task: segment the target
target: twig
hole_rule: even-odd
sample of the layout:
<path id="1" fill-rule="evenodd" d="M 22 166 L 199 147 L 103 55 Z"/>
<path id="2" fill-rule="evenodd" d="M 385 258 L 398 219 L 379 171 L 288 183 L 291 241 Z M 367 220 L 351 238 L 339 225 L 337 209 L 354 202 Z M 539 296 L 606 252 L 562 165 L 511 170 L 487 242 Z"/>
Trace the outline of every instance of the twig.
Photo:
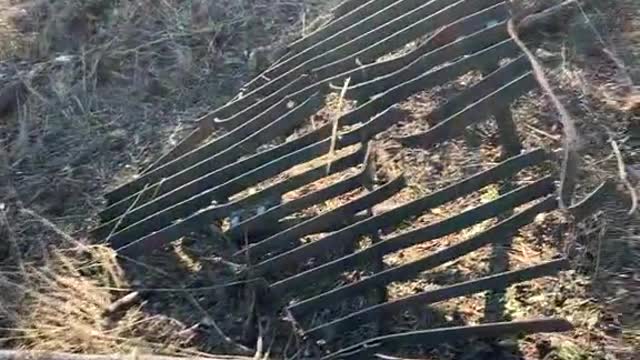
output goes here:
<path id="1" fill-rule="evenodd" d="M 577 153 L 579 145 L 579 136 L 573 120 L 571 116 L 555 94 L 550 85 L 545 75 L 542 67 L 534 55 L 521 40 L 518 35 L 513 19 L 510 19 L 507 26 L 509 35 L 521 50 L 527 57 L 532 67 L 535 78 L 543 90 L 552 102 L 560 116 L 560 121 L 563 126 L 563 130 L 565 134 L 564 145 L 564 155 L 562 167 L 559 199 L 561 208 L 568 209 L 575 183 L 575 179 L 578 167 L 577 163 L 579 159 Z"/>
<path id="2" fill-rule="evenodd" d="M 133 209 L 137 206 L 141 198 L 147 190 L 150 184 L 146 184 L 144 188 L 140 191 L 133 202 L 128 207 L 124 213 L 118 218 L 118 220 L 114 226 L 111 230 L 105 241 L 108 242 L 111 238 L 117 231 L 120 226 L 124 220 L 131 211 Z M 159 185 L 155 188 L 159 187 Z"/>
<path id="3" fill-rule="evenodd" d="M 344 82 L 342 89 L 339 96 L 337 114 L 334 120 L 332 130 L 331 147 L 330 145 L 329 157 L 327 165 L 327 174 L 331 173 L 330 172 L 332 162 L 335 155 L 335 149 L 337 141 L 338 132 L 339 120 L 342 114 L 343 103 L 346 92 L 349 86 L 350 80 L 349 76 Z"/>
<path id="4" fill-rule="evenodd" d="M 627 188 L 629 190 L 632 202 L 631 208 L 628 213 L 630 216 L 636 212 L 638 205 L 638 195 L 636 190 L 629 180 L 628 175 L 624 161 L 620 150 L 618 145 L 616 141 L 612 138 L 610 141 L 613 151 L 616 157 L 619 174 L 620 179 Z"/>
<path id="5" fill-rule="evenodd" d="M 215 321 L 199 303 L 190 293 L 186 293 L 186 298 L 202 313 L 203 317 L 207 320 L 205 325 L 211 326 L 217 334 L 223 341 L 225 343 L 239 350 L 244 354 L 250 354 L 254 352 L 252 350 L 234 341 L 229 337 L 225 334 Z"/>

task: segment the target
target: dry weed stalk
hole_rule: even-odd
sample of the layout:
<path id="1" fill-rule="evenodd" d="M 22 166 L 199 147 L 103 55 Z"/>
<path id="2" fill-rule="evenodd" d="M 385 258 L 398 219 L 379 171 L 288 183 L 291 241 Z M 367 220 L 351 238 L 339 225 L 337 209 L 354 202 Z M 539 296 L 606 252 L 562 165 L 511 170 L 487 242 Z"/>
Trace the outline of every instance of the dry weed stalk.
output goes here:
<path id="1" fill-rule="evenodd" d="M 338 135 L 339 121 L 340 118 L 343 114 L 343 108 L 344 100 L 350 81 L 350 76 L 346 79 L 345 79 L 339 96 L 337 104 L 337 108 L 335 112 L 332 128 L 332 132 L 331 143 L 329 153 L 329 157 L 327 165 L 327 174 L 330 174 L 331 164 L 335 158 L 335 154 Z"/>

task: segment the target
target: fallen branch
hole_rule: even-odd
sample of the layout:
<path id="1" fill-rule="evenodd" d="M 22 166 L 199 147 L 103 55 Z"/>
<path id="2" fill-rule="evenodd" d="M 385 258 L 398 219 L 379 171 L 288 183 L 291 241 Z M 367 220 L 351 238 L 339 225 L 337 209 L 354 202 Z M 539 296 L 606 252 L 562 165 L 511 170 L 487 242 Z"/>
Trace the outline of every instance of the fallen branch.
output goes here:
<path id="1" fill-rule="evenodd" d="M 16 350 L 0 350 L 0 360 L 132 360 L 132 356 L 128 354 L 92 355 L 93 354 L 74 354 L 58 352 L 40 352 Z M 223 355 L 208 355 L 205 357 L 189 357 L 190 360 L 253 360 L 253 357 L 247 356 Z M 183 360 L 186 358 L 178 357 L 148 354 L 135 354 L 135 360 Z"/>
<path id="2" fill-rule="evenodd" d="M 560 121 L 563 127 L 564 135 L 564 154 L 560 182 L 560 191 L 559 198 L 561 208 L 566 209 L 570 206 L 571 199 L 575 184 L 577 174 L 579 158 L 578 153 L 580 139 L 574 122 L 570 114 L 562 104 L 552 89 L 542 67 L 534 55 L 518 36 L 518 31 L 513 19 L 508 21 L 508 32 L 510 36 L 527 57 L 532 67 L 534 75 L 536 79 L 543 91 L 550 99 L 560 117 Z M 568 5 L 574 1 L 569 1 Z"/>

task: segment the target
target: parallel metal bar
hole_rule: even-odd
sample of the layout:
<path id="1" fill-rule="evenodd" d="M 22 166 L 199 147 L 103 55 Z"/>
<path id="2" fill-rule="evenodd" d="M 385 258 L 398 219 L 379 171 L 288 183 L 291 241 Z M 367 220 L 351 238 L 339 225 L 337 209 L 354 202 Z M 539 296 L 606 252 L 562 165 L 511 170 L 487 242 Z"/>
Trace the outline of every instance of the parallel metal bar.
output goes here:
<path id="1" fill-rule="evenodd" d="M 289 132 L 320 109 L 324 102 L 324 97 L 320 93 L 316 93 L 281 117 L 267 123 L 240 138 L 238 134 L 230 133 L 221 139 L 226 143 L 226 147 L 215 146 L 220 149 L 217 154 L 204 159 L 207 163 L 216 164 L 219 169 L 236 161 L 243 156 L 249 155 L 260 146 L 280 136 Z M 159 182 L 146 191 L 154 196 L 143 197 L 137 206 L 149 202 L 151 198 L 160 196 L 174 189 L 167 186 L 162 180 L 165 176 L 169 176 L 181 170 L 183 166 L 165 166 L 144 175 L 138 183 L 145 181 Z M 133 198 L 138 198 L 138 194 L 134 194 L 116 203 L 99 213 L 100 218 L 104 221 L 109 220 L 125 212 L 131 206 Z M 195 157 L 187 160 L 184 165 L 188 167 L 190 163 L 201 164 L 204 152 Z M 231 140 L 224 140 L 228 137 L 235 138 Z"/>
<path id="2" fill-rule="evenodd" d="M 430 13 L 432 9 L 428 8 L 445 0 L 436 0 L 426 4 L 415 10 L 393 21 L 382 26 L 378 29 L 371 31 L 356 38 L 340 46 L 331 49 L 298 65 L 287 72 L 280 75 L 269 82 L 247 94 L 247 97 L 256 96 L 256 94 L 267 94 L 286 84 L 302 74 L 310 71 L 323 64 L 341 59 L 348 55 L 364 49 L 378 42 L 418 20 L 422 19 Z M 444 21 L 446 14 L 450 16 L 450 12 L 455 14 L 459 17 L 470 14 L 490 5 L 484 5 L 489 2 L 493 5 L 496 0 L 461 0 L 449 6 L 444 10 L 434 15 Z M 441 24 L 446 26 L 446 21 Z"/>
<path id="3" fill-rule="evenodd" d="M 512 40 L 508 39 L 491 46 L 483 48 L 479 51 L 468 55 L 448 65 L 434 71 L 428 71 L 443 61 L 450 59 L 447 55 L 465 55 L 467 46 L 461 46 L 469 39 L 463 38 L 457 42 L 422 56 L 410 64 L 401 69 L 378 78 L 355 85 L 348 89 L 346 94 L 349 98 L 361 100 L 370 98 L 377 94 L 384 94 L 396 88 L 401 84 L 410 84 L 418 81 L 437 83 L 443 78 L 447 79 L 459 77 L 472 70 L 479 69 L 508 57 L 516 57 L 520 55 L 520 51 Z M 496 32 L 497 38 L 501 37 L 504 29 L 501 25 L 484 30 L 488 32 Z M 483 38 L 485 40 L 494 41 L 490 38 Z"/>
<path id="4" fill-rule="evenodd" d="M 468 61 L 458 62 L 447 68 L 443 71 L 436 74 L 427 79 L 422 79 L 422 81 L 413 82 L 414 85 L 424 81 L 427 83 L 423 87 L 430 87 L 439 84 L 465 72 L 474 67 L 470 58 Z M 118 189 L 108 194 L 107 198 L 112 202 L 122 199 L 126 194 L 138 191 L 144 187 L 146 183 L 158 181 L 165 176 L 169 176 L 166 169 L 164 172 L 153 175 L 151 181 L 142 178 L 125 185 Z M 508 56 L 510 52 L 507 46 L 498 46 L 500 47 L 488 49 L 488 53 L 483 52 L 479 55 L 490 54 L 494 54 L 500 57 Z M 451 57 L 449 50 L 449 48 L 434 52 L 432 59 L 438 59 L 445 61 Z M 327 83 L 316 83 L 312 88 L 308 88 L 291 96 L 306 96 L 310 95 L 310 91 L 318 90 L 318 88 L 327 85 Z M 371 116 L 377 112 L 384 110 L 381 106 L 374 106 L 378 103 L 370 103 L 365 108 L 371 107 L 374 110 L 367 113 Z M 219 149 L 221 145 L 210 145 L 214 150 L 207 149 L 200 152 L 210 153 L 210 151 L 215 151 L 215 148 Z M 171 184 L 167 183 L 168 188 L 174 188 L 178 186 L 175 182 Z M 237 137 L 235 137 L 230 136 L 225 138 L 227 143 Z M 238 130 L 238 135 L 242 135 L 248 129 L 244 128 L 244 130 Z M 372 75 L 376 75 L 372 68 L 368 70 L 373 71 Z M 195 178 L 193 175 L 186 178 Z M 174 162 L 174 164 L 179 164 L 182 162 Z M 513 46 L 515 52 L 517 47 Z M 203 156 L 199 155 L 198 160 Z M 354 113 L 354 117 L 359 115 Z M 194 172 L 196 168 L 190 170 Z M 186 165 L 191 162 L 185 162 Z M 495 49 L 496 53 L 492 53 Z M 433 65 L 437 65 L 434 61 Z M 202 164 L 199 168 L 203 168 Z M 300 80 L 301 84 L 304 81 Z M 481 39 L 475 39 L 480 41 Z"/>
<path id="5" fill-rule="evenodd" d="M 439 30 L 416 49 L 402 56 L 388 60 L 370 63 L 337 75 L 333 75 L 325 79 L 318 79 L 317 82 L 300 91 L 304 96 L 316 90 L 316 87 L 327 84 L 341 84 L 349 77 L 352 87 L 362 82 L 369 81 L 399 70 L 415 61 L 422 56 L 434 52 L 434 54 L 429 55 L 433 60 L 433 66 L 438 65 L 437 61 L 441 59 L 442 63 L 455 60 L 458 55 L 453 48 L 443 46 L 463 36 L 482 30 L 492 19 L 502 20 L 507 17 L 508 12 L 505 5 L 502 3 L 458 20 L 446 26 Z M 492 42 L 485 39 L 475 38 L 476 42 Z"/>
<path id="6" fill-rule="evenodd" d="M 223 205 L 216 207 L 220 214 L 227 215 L 236 210 L 244 207 L 248 207 L 263 200 L 260 199 L 278 197 L 287 192 L 308 184 L 328 175 L 325 168 L 318 166 L 314 168 L 292 177 L 246 197 L 228 204 Z M 118 225 L 118 231 L 123 229 L 136 219 L 131 217 L 125 221 L 118 218 L 112 220 L 99 226 L 91 232 L 92 236 L 99 239 L 107 236 L 112 231 L 114 226 Z M 335 166 L 330 172 L 332 173 L 343 171 L 360 163 L 363 156 L 361 151 L 336 159 Z"/>
<path id="7" fill-rule="evenodd" d="M 464 90 L 433 111 L 428 115 L 430 122 L 436 124 L 453 116 L 464 110 L 468 107 L 484 99 L 496 91 L 509 84 L 515 79 L 531 70 L 530 64 L 524 54 L 505 65 L 496 69 L 495 71 L 487 75 L 478 83 Z M 510 106 L 510 102 L 505 102 L 505 106 Z"/>
<path id="8" fill-rule="evenodd" d="M 347 298 L 355 296 L 375 286 L 386 285 L 396 281 L 403 281 L 413 277 L 424 271 L 429 270 L 472 252 L 492 243 L 498 242 L 515 233 L 521 228 L 533 221 L 538 214 L 557 209 L 558 203 L 554 197 L 549 197 L 544 200 L 504 220 L 478 235 L 454 245 L 436 252 L 426 257 L 404 265 L 388 269 L 354 283 L 337 288 L 324 293 L 301 301 L 289 307 L 289 311 L 295 316 L 301 316 L 329 304 L 334 304 Z M 279 286 L 281 290 L 275 289 L 280 292 L 286 292 L 291 290 L 284 279 Z"/>
<path id="9" fill-rule="evenodd" d="M 504 4 L 500 4 L 466 17 L 446 26 L 419 48 L 404 56 L 383 62 L 369 64 L 359 70 L 363 70 L 353 74 L 344 74 L 350 76 L 353 84 L 357 83 L 356 78 L 370 74 L 369 78 L 381 76 L 388 72 L 393 70 L 391 65 L 395 65 L 396 70 L 416 59 L 420 55 L 424 54 L 453 39 L 460 35 L 473 32 L 478 30 L 492 19 L 500 20 L 505 18 L 506 10 Z M 185 139 L 171 151 L 154 163 L 146 172 L 162 165 L 188 152 L 207 137 L 210 133 L 216 118 L 222 119 L 229 118 L 235 111 L 244 113 L 243 117 L 247 120 L 252 116 L 247 116 L 247 112 L 241 110 L 257 108 L 261 111 L 265 109 L 265 105 L 272 104 L 287 94 L 293 93 L 296 88 L 300 89 L 300 85 L 295 79 L 291 84 L 286 85 L 275 91 L 271 92 L 262 100 L 257 100 L 250 96 L 245 96 L 217 109 L 198 120 L 199 128 L 195 130 Z M 316 91 L 318 87 L 314 86 L 311 92 Z M 261 75 L 259 79 L 265 79 Z M 256 115 L 254 110 L 251 114 Z M 387 67 L 391 70 L 386 71 Z"/>
<path id="10" fill-rule="evenodd" d="M 323 93 L 323 86 L 318 86 L 303 99 L 299 96 L 285 100 L 280 100 L 285 97 L 289 91 L 294 92 L 307 85 L 310 79 L 306 76 L 295 80 L 292 84 L 299 84 L 301 87 L 286 86 L 256 104 L 236 113 L 236 117 L 242 114 L 248 115 L 242 120 L 246 121 L 243 125 L 193 150 L 184 151 L 180 149 L 186 149 L 187 143 L 191 143 L 193 149 L 197 144 L 191 141 L 188 137 L 176 147 L 172 153 L 165 155 L 149 169 L 145 171 L 143 176 L 121 186 L 105 195 L 106 199 L 113 203 L 121 200 L 130 195 L 139 191 L 147 184 L 156 182 L 175 173 L 195 165 L 213 156 L 218 152 L 222 151 L 260 128 L 286 114 L 290 109 L 286 106 L 291 99 L 295 104 L 308 103 L 308 97 L 312 97 L 315 92 Z M 206 122 L 210 124 L 210 132 L 216 125 L 214 121 L 217 110 L 208 115 L 210 119 L 201 118 L 198 122 Z"/>
<path id="11" fill-rule="evenodd" d="M 214 119 L 214 125 L 228 129 L 232 129 L 242 125 L 244 122 L 264 114 L 276 114 L 270 117 L 278 116 L 284 113 L 290 108 L 290 104 L 297 104 L 305 100 L 310 94 L 300 94 L 300 90 L 305 88 L 317 81 L 310 76 L 303 74 L 279 90 L 271 93 L 251 106 L 227 118 L 222 119 L 218 118 Z M 325 95 L 328 91 L 328 86 L 315 86 L 314 91 Z"/>
<path id="12" fill-rule="evenodd" d="M 358 21 L 328 37 L 323 38 L 269 70 L 264 76 L 271 79 L 276 79 L 296 69 L 304 69 L 309 70 L 321 64 L 336 60 L 360 50 L 386 37 L 455 3 L 467 0 L 435 0 L 424 2 L 424 0 L 400 0 L 365 18 L 360 17 Z M 351 19 L 346 18 L 341 21 L 345 23 Z M 383 5 L 384 1 L 373 4 Z"/>
<path id="13" fill-rule="evenodd" d="M 372 306 L 350 314 L 346 316 L 306 331 L 305 335 L 323 339 L 330 342 L 338 333 L 351 330 L 360 325 L 374 321 L 383 316 L 395 314 L 417 305 L 425 305 L 489 290 L 502 290 L 514 284 L 523 282 L 546 276 L 553 275 L 569 267 L 569 261 L 565 258 L 518 270 L 501 273 L 432 290 L 409 296 L 389 302 Z"/>
<path id="14" fill-rule="evenodd" d="M 178 218 L 173 222 L 166 220 L 172 215 L 161 212 L 132 225 L 112 235 L 109 239 L 113 247 L 120 247 L 135 239 L 143 237 L 154 231 L 163 229 L 154 235 L 154 241 L 161 242 L 174 240 L 164 234 L 175 234 L 181 231 L 189 231 L 203 223 L 203 218 L 210 222 L 228 216 L 231 212 L 257 204 L 267 199 L 278 197 L 287 192 L 308 184 L 327 175 L 325 166 L 320 164 L 314 168 L 273 185 L 246 197 L 224 205 L 202 206 L 198 208 L 191 214 Z M 333 162 L 331 173 L 336 173 L 361 164 L 365 155 L 362 148 L 356 152 L 342 157 Z"/>
<path id="15" fill-rule="evenodd" d="M 495 61 L 501 57 L 511 54 L 516 54 L 517 50 L 511 40 L 508 40 L 482 52 L 465 58 L 433 72 L 428 72 L 406 82 L 384 91 L 378 96 L 373 98 L 362 105 L 357 113 L 355 112 L 345 114 L 342 120 L 351 121 L 350 117 L 357 116 L 370 116 L 406 99 L 417 92 L 426 90 L 451 80 L 475 68 L 484 61 Z M 481 56 L 484 54 L 491 54 L 491 56 Z"/>
<path id="16" fill-rule="evenodd" d="M 236 116 L 236 117 L 243 116 L 246 121 L 250 120 L 288 94 L 295 92 L 304 87 L 305 81 L 311 81 L 307 77 L 303 75 L 269 94 L 261 100 L 255 97 L 243 97 L 231 101 L 224 105 L 217 108 L 201 117 L 197 121 L 197 128 L 193 130 L 190 134 L 171 150 L 162 156 L 151 166 L 143 172 L 146 173 L 170 162 L 190 152 L 200 143 L 208 138 L 216 125 L 216 119 L 227 119 Z"/>
<path id="17" fill-rule="evenodd" d="M 527 167 L 535 165 L 546 160 L 547 156 L 544 151 L 538 149 L 504 161 L 492 168 L 461 181 L 434 193 L 400 206 L 391 210 L 347 227 L 323 239 L 328 242 L 335 244 L 339 244 L 350 241 L 359 236 L 400 223 L 404 220 L 420 214 L 430 209 L 441 205 L 454 199 L 467 195 L 499 180 L 512 175 Z M 313 242 L 310 246 L 317 246 Z"/>
<path id="18" fill-rule="evenodd" d="M 455 137 L 461 135 L 464 129 L 470 124 L 487 119 L 493 109 L 500 106 L 511 102 L 537 86 L 537 83 L 532 72 L 529 72 L 506 85 L 480 100 L 468 106 L 463 110 L 455 115 L 424 132 L 400 138 L 396 138 L 396 140 L 406 146 L 428 148 L 438 143 L 442 137 Z"/>
<path id="19" fill-rule="evenodd" d="M 222 184 L 207 188 L 199 188 L 203 185 L 197 183 L 192 186 L 169 193 L 129 212 L 121 221 L 123 226 L 131 225 L 113 235 L 113 239 L 123 237 L 139 237 L 165 226 L 176 220 L 186 217 L 202 208 L 210 206 L 214 202 L 224 202 L 229 197 L 276 175 L 294 166 L 311 160 L 326 153 L 330 147 L 330 141 L 326 140 L 307 147 L 266 164 L 241 175 Z"/>
<path id="20" fill-rule="evenodd" d="M 353 215 L 374 205 L 389 198 L 402 189 L 406 184 L 404 176 L 400 176 L 374 191 L 361 196 L 343 205 L 319 215 L 309 220 L 257 243 L 251 245 L 241 252 L 246 253 L 252 260 L 256 259 L 275 249 L 282 249 L 285 245 L 306 235 L 321 232 L 326 225 L 334 223 L 345 223 L 345 225 L 350 223 Z"/>
<path id="21" fill-rule="evenodd" d="M 317 78 L 323 78 L 355 68 L 360 64 L 373 62 L 376 58 L 400 49 L 406 44 L 416 40 L 425 35 L 457 20 L 501 3 L 501 0 L 494 0 L 492 1 L 478 2 L 458 8 L 447 8 L 440 11 L 380 40 L 363 49 L 352 54 L 329 63 L 321 65 L 312 71 L 313 76 Z M 479 44 L 474 48 L 478 51 L 489 44 L 483 46 Z M 499 40 L 507 39 L 504 32 Z"/>
<path id="22" fill-rule="evenodd" d="M 270 209 L 263 213 L 247 219 L 225 232 L 225 236 L 236 241 L 248 234 L 267 228 L 274 222 L 296 212 L 353 190 L 360 187 L 362 177 L 364 176 L 364 171 L 359 173 L 314 192 L 309 193 Z"/>
<path id="23" fill-rule="evenodd" d="M 291 167 L 311 160 L 328 152 L 331 144 L 330 137 L 297 150 L 297 143 L 309 141 L 304 138 L 312 138 L 324 134 L 328 135 L 331 124 L 327 124 L 321 129 L 300 138 L 254 156 L 244 161 L 232 164 L 218 171 L 209 174 L 180 187 L 128 212 L 120 222 L 123 226 L 131 224 L 131 226 L 112 236 L 115 237 L 123 236 L 121 232 L 133 232 L 138 237 L 145 235 L 144 231 L 153 231 L 161 228 L 173 221 L 186 216 L 197 210 L 210 205 L 212 201 L 221 201 L 232 195 L 271 177 Z M 349 146 L 367 140 L 376 134 L 392 126 L 394 122 L 387 119 L 383 112 L 356 129 L 340 134 L 337 144 L 338 148 Z M 231 179 L 229 178 L 240 169 L 246 169 L 252 159 L 259 164 L 275 153 L 283 152 L 285 155 L 265 164 L 254 168 Z"/>
<path id="24" fill-rule="evenodd" d="M 402 333 L 377 337 L 343 349 L 322 358 L 323 360 L 344 359 L 371 359 L 373 353 L 381 351 L 389 347 L 407 344 L 419 344 L 426 347 L 435 346 L 444 343 L 458 342 L 464 339 L 475 338 L 493 338 L 507 335 L 540 333 L 549 332 L 563 332 L 572 330 L 573 326 L 565 320 L 559 319 L 540 319 L 534 320 L 508 322 L 434 329 Z"/>
<path id="25" fill-rule="evenodd" d="M 302 281 L 315 281 L 326 276 L 332 275 L 353 267 L 365 261 L 373 256 L 379 256 L 403 249 L 424 242 L 437 239 L 443 236 L 457 232 L 465 228 L 496 216 L 503 212 L 548 194 L 554 190 L 554 183 L 552 178 L 546 177 L 530 185 L 522 187 L 504 195 L 493 201 L 475 207 L 460 214 L 434 224 L 419 228 L 383 241 L 350 255 L 335 260 L 304 272 L 299 276 L 287 279 L 287 288 L 291 288 L 295 284 L 302 287 L 311 283 Z M 329 236 L 266 260 L 258 264 L 252 269 L 254 274 L 258 275 L 273 272 L 288 264 L 295 264 L 323 253 L 337 246 L 345 245 L 335 241 L 338 237 Z M 277 293 L 283 284 L 279 282 L 272 285 L 271 290 Z"/>

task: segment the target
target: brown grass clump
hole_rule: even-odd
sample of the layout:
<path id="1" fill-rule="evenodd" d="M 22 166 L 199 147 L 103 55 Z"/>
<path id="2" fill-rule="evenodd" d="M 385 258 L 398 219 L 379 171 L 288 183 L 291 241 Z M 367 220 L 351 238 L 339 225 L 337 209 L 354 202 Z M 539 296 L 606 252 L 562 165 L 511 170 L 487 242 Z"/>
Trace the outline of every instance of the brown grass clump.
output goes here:
<path id="1" fill-rule="evenodd" d="M 20 272 L 2 280 L 2 303 L 9 303 L 7 294 L 21 305 L 13 309 L 4 309 L 4 316 L 15 320 L 14 327 L 3 336 L 2 343 L 33 350 L 77 352 L 84 353 L 129 353 L 133 351 L 156 352 L 175 354 L 188 347 L 194 335 L 182 323 L 160 316 L 148 316 L 139 303 L 118 316 L 117 321 L 108 321 L 107 314 L 111 304 L 126 293 L 122 291 L 129 286 L 112 249 L 98 245 L 75 250 L 54 252 L 43 267 L 32 264 L 22 264 Z M 21 280 L 13 283 L 11 278 Z"/>

